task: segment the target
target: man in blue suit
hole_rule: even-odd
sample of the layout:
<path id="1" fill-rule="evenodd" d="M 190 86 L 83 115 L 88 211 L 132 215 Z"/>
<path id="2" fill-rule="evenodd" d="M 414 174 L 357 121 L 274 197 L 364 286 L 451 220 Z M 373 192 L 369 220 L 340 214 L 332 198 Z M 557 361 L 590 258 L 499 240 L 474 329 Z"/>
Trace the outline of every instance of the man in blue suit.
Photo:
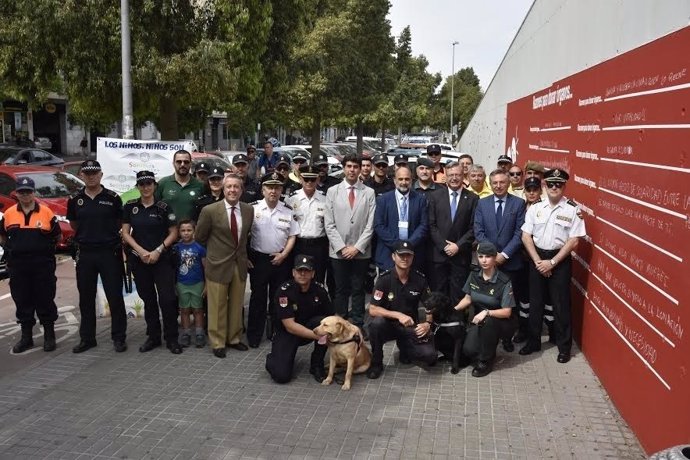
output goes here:
<path id="1" fill-rule="evenodd" d="M 374 230 L 377 237 L 375 260 L 377 267 L 382 270 L 388 270 L 394 267 L 393 260 L 391 256 L 399 240 L 408 240 L 416 250 L 422 248 L 428 234 L 428 222 L 427 201 L 424 195 L 412 190 L 412 173 L 408 166 L 402 166 L 396 170 L 394 179 L 395 189 L 379 196 L 376 200 L 376 209 L 374 219 Z M 423 257 L 415 258 L 414 267 L 418 269 L 423 266 Z M 423 256 L 423 251 L 416 253 Z"/>
<path id="2" fill-rule="evenodd" d="M 522 298 L 518 295 L 526 286 L 527 280 L 524 276 L 524 260 L 522 256 L 521 228 L 525 220 L 525 201 L 508 193 L 509 181 L 507 173 L 501 169 L 492 171 L 489 177 L 493 195 L 480 199 L 475 212 L 474 225 L 475 238 L 479 243 L 487 241 L 495 245 L 498 251 L 497 262 L 499 269 L 511 278 L 515 298 Z M 503 337 L 503 344 L 505 351 L 513 351 L 514 347 L 510 337 Z M 521 326 L 526 327 L 527 318 L 523 319 Z M 513 309 L 514 316 L 518 309 Z"/>

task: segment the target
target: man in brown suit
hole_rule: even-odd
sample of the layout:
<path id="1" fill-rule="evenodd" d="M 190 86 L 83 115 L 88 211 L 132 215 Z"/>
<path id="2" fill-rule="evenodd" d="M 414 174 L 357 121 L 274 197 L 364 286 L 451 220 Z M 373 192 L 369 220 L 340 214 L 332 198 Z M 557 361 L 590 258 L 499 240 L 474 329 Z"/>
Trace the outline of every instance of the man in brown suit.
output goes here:
<path id="1" fill-rule="evenodd" d="M 226 354 L 226 346 L 244 352 L 249 348 L 240 341 L 243 325 L 243 302 L 248 269 L 247 243 L 254 217 L 253 207 L 238 200 L 243 192 L 243 180 L 235 174 L 228 174 L 223 181 L 223 190 L 225 199 L 204 207 L 200 214 L 195 233 L 196 240 L 207 247 L 207 252 L 205 274 L 208 305 L 208 334 L 213 353 L 217 358 L 224 358 Z"/>

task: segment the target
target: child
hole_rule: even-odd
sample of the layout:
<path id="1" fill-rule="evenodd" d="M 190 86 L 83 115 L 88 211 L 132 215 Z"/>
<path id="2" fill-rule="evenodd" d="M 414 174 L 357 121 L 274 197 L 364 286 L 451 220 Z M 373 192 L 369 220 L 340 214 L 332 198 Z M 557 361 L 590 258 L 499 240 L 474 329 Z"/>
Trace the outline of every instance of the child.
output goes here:
<path id="1" fill-rule="evenodd" d="M 205 346 L 203 298 L 205 296 L 204 275 L 206 249 L 194 240 L 195 223 L 191 220 L 182 220 L 178 225 L 179 236 L 181 241 L 174 245 L 177 267 L 177 280 L 176 287 L 181 314 L 182 330 L 180 341 L 181 347 L 189 347 L 191 343 L 190 314 L 193 311 L 195 325 L 196 347 L 201 348 Z"/>

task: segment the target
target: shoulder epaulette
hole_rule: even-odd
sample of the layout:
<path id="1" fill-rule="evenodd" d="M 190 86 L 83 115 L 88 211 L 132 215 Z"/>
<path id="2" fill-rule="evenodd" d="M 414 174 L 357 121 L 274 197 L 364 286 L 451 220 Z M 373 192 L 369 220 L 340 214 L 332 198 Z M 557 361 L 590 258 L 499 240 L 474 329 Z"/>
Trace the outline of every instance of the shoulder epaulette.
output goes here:
<path id="1" fill-rule="evenodd" d="M 104 191 L 110 196 L 115 197 L 120 196 L 114 190 L 108 189 L 104 187 Z"/>
<path id="2" fill-rule="evenodd" d="M 426 278 L 426 275 L 422 272 L 418 270 L 415 269 L 414 272 L 424 278 Z"/>
<path id="3" fill-rule="evenodd" d="M 503 272 L 499 270 L 497 274 L 497 279 L 499 279 L 504 282 L 506 282 L 511 281 L 510 277 Z"/>
<path id="4" fill-rule="evenodd" d="M 290 205 L 286 204 L 283 202 L 284 206 L 288 209 L 291 210 L 293 209 Z"/>
<path id="5" fill-rule="evenodd" d="M 579 205 L 571 199 L 568 199 L 567 202 L 567 204 L 572 205 L 570 206 L 576 207 Z"/>
<path id="6" fill-rule="evenodd" d="M 258 204 L 260 200 L 255 200 L 257 201 L 254 201 L 250 203 L 247 203 L 251 206 L 254 206 Z"/>
<path id="7" fill-rule="evenodd" d="M 300 190 L 296 190 L 292 191 L 289 195 L 290 197 L 295 196 L 298 192 Z"/>
<path id="8" fill-rule="evenodd" d="M 392 271 L 392 269 L 388 269 L 390 270 L 386 270 L 380 273 L 379 276 L 382 276 L 390 274 Z"/>
<path id="9" fill-rule="evenodd" d="M 282 284 L 280 288 L 282 291 L 286 291 L 287 289 L 291 287 L 292 283 L 292 280 L 288 280 Z"/>
<path id="10" fill-rule="evenodd" d="M 131 204 L 135 204 L 140 200 L 137 198 L 127 201 L 126 205 L 127 203 L 127 205 Z"/>
<path id="11" fill-rule="evenodd" d="M 542 202 L 542 198 L 541 197 L 537 199 L 533 204 L 541 203 Z"/>

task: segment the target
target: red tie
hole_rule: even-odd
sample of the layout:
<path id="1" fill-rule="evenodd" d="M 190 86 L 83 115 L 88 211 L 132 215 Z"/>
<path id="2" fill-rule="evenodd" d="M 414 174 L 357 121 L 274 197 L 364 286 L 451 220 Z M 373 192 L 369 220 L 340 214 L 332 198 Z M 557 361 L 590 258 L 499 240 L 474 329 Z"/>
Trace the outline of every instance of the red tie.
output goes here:
<path id="1" fill-rule="evenodd" d="M 349 204 L 351 209 L 355 208 L 354 207 L 355 197 L 354 186 L 352 186 L 350 187 L 349 198 Z"/>
<path id="2" fill-rule="evenodd" d="M 237 246 L 238 243 L 238 229 L 237 222 L 235 214 L 235 206 L 231 206 L 230 227 L 232 236 L 234 241 Z"/>

